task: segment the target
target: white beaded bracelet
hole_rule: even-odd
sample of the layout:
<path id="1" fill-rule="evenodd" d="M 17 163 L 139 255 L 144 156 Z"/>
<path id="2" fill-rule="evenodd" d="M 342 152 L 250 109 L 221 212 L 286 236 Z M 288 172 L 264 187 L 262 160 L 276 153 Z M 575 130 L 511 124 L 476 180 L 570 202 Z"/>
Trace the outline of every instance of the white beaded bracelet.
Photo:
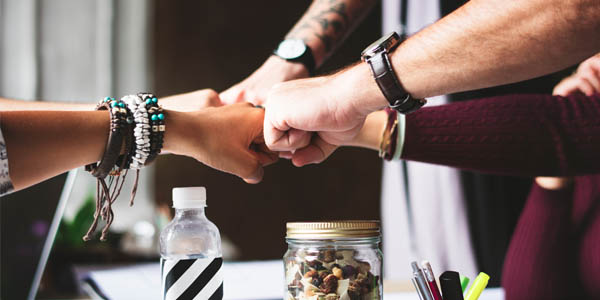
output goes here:
<path id="1" fill-rule="evenodd" d="M 147 111 L 141 97 L 134 95 L 127 95 L 122 98 L 122 101 L 127 105 L 131 112 L 132 112 L 135 124 L 134 132 L 135 146 L 135 153 L 132 157 L 130 168 L 138 170 L 143 167 L 150 152 L 150 124 Z"/>

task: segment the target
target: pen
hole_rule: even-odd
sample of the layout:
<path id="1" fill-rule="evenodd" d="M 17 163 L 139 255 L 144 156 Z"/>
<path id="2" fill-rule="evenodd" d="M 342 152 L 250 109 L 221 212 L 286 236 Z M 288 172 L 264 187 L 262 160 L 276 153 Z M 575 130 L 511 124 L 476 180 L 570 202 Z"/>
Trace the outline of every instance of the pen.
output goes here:
<path id="1" fill-rule="evenodd" d="M 471 287 L 467 293 L 465 299 L 466 300 L 477 300 L 482 292 L 484 290 L 488 283 L 488 281 L 490 277 L 486 273 L 480 272 L 479 274 L 474 281 Z"/>
<path id="2" fill-rule="evenodd" d="M 464 293 L 470 281 L 471 280 L 467 277 L 462 275 L 460 275 L 460 279 L 461 283 L 462 291 Z"/>
<path id="3" fill-rule="evenodd" d="M 464 300 L 461 286 L 460 282 L 459 273 L 454 271 L 446 271 L 439 277 L 443 298 L 445 300 Z"/>
<path id="4" fill-rule="evenodd" d="M 416 281 L 419 293 L 421 293 L 424 300 L 434 300 L 429 290 L 429 288 L 426 282 L 423 272 L 419 267 L 417 262 L 413 261 L 411 264 L 413 271 L 414 280 Z"/>
<path id="5" fill-rule="evenodd" d="M 426 300 L 423 297 L 423 295 L 420 290 L 418 285 L 414 277 L 412 279 L 411 277 L 411 282 L 412 282 L 416 290 L 420 300 Z"/>
<path id="6" fill-rule="evenodd" d="M 425 277 L 430 289 L 432 295 L 435 300 L 443 300 L 436 282 L 434 274 L 431 265 L 428 261 L 424 260 L 422 263 L 422 266 Z"/>

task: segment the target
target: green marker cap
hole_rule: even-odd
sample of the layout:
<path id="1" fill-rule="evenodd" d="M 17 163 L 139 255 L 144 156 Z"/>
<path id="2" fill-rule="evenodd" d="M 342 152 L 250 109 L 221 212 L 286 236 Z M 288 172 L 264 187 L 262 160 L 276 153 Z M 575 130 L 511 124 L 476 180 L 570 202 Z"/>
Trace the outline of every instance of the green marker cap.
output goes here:
<path id="1" fill-rule="evenodd" d="M 470 281 L 471 280 L 467 277 L 462 275 L 460 275 L 460 279 L 462 291 L 464 293 Z"/>

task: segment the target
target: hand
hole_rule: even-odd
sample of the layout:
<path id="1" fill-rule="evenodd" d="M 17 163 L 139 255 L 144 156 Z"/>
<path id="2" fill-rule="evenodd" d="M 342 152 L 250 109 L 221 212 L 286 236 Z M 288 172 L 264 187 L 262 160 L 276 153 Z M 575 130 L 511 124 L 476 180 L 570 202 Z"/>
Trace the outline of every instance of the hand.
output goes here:
<path id="1" fill-rule="evenodd" d="M 175 95 L 160 99 L 160 103 L 163 108 L 168 110 L 172 110 L 186 112 L 190 112 L 199 110 L 207 107 L 222 106 L 221 101 L 218 94 L 214 90 L 210 89 L 204 89 L 196 91 L 182 94 Z"/>
<path id="2" fill-rule="evenodd" d="M 365 65 L 360 65 L 332 75 L 307 79 L 295 80 L 277 85 L 270 92 L 267 99 L 264 126 L 265 142 L 270 149 L 276 151 L 283 151 L 282 157 L 291 158 L 294 165 L 299 166 L 311 163 L 319 163 L 326 159 L 338 146 L 351 142 L 360 130 L 368 114 L 385 106 L 386 102 Z"/>
<path id="3" fill-rule="evenodd" d="M 554 89 L 553 94 L 555 95 L 566 96 L 576 92 L 580 92 L 588 96 L 592 95 L 595 93 L 600 93 L 600 53 L 599 53 L 581 63 L 574 74 L 562 80 Z"/>
<path id="4" fill-rule="evenodd" d="M 266 60 L 264 64 L 246 79 L 224 91 L 220 94 L 223 104 L 229 104 L 241 102 L 250 102 L 256 105 L 263 105 L 267 96 L 268 91 L 276 84 L 282 82 L 294 79 L 308 77 L 308 70 L 300 63 L 295 63 L 286 61 L 273 55 Z"/>
<path id="5" fill-rule="evenodd" d="M 266 148 L 262 135 L 262 122 L 264 115 L 264 111 L 247 103 L 241 103 L 228 106 L 211 107 L 198 111 L 189 113 L 172 111 L 167 112 L 167 130 L 165 134 L 165 151 L 192 157 L 213 168 L 239 176 L 248 183 L 259 183 L 263 177 L 263 167 L 276 161 L 278 156 Z"/>

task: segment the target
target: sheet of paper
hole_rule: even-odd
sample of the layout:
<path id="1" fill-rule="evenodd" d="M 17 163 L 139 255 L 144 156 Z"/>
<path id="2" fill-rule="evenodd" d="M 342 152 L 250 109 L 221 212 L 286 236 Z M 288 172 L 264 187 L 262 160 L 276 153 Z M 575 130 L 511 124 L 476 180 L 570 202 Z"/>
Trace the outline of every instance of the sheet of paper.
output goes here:
<path id="1" fill-rule="evenodd" d="M 224 300 L 262 300 L 281 299 L 284 291 L 284 278 L 283 263 L 279 260 L 267 261 L 225 263 L 223 267 L 224 277 Z M 135 300 L 139 299 L 150 300 L 161 300 L 160 268 L 158 263 L 146 264 L 95 271 L 90 271 L 87 276 L 95 283 L 100 293 L 105 295 L 109 299 L 122 299 Z M 499 288 L 490 288 L 483 291 L 479 300 L 504 300 L 504 291 Z M 393 293 L 385 294 L 385 300 L 418 300 L 419 298 L 415 291 L 404 293 Z"/>
<path id="2" fill-rule="evenodd" d="M 484 290 L 478 300 L 505 300 L 503 289 L 499 288 L 489 288 Z M 419 297 L 416 292 L 408 292 L 404 293 L 394 293 L 384 294 L 384 300 L 419 300 Z"/>
<path id="3" fill-rule="evenodd" d="M 234 263 L 225 263 L 223 267 L 224 277 L 224 300 L 239 300 L 244 299 L 248 300 L 263 299 L 281 299 L 284 289 L 284 277 L 283 264 L 281 260 L 269 261 Z M 106 270 L 92 271 L 88 273 L 88 277 L 95 283 L 100 293 L 111 299 L 133 299 L 160 300 L 161 296 L 160 268 L 158 263 L 153 263 L 126 267 L 122 267 Z"/>

